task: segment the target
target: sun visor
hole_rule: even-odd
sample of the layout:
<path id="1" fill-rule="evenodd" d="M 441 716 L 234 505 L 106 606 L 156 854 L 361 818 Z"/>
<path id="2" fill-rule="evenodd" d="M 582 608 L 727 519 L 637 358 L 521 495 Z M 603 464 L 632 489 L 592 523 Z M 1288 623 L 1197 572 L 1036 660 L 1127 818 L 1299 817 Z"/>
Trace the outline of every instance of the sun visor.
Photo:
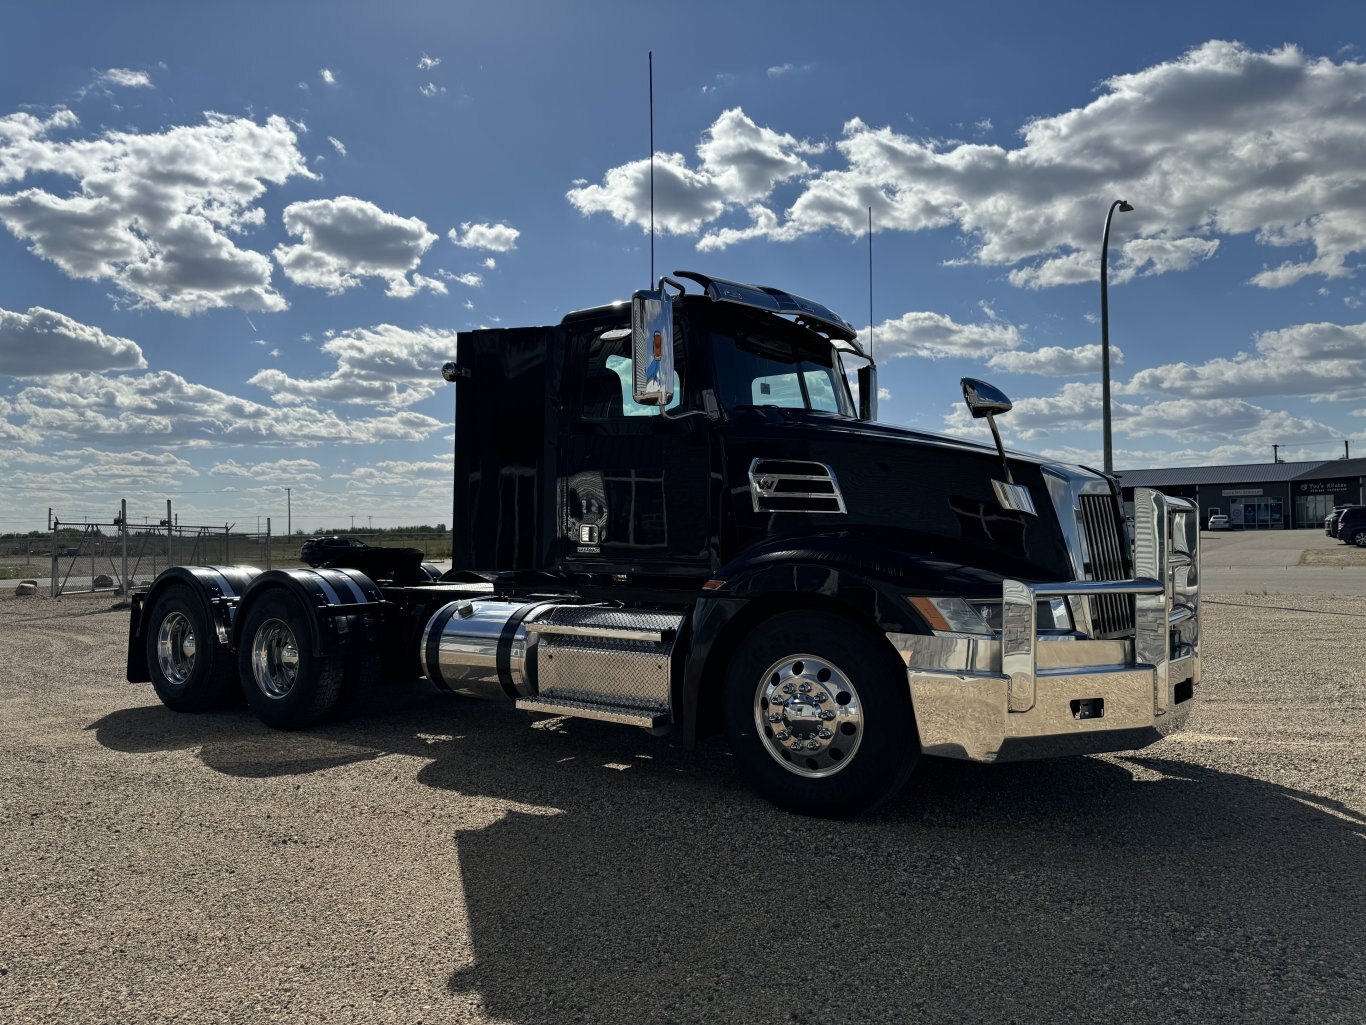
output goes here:
<path id="1" fill-rule="evenodd" d="M 695 272 L 675 271 L 676 275 L 690 279 L 702 285 L 709 299 L 739 304 L 782 315 L 795 317 L 799 321 L 824 331 L 834 338 L 852 341 L 857 333 L 848 321 L 821 304 L 774 288 L 744 284 L 713 278 Z"/>

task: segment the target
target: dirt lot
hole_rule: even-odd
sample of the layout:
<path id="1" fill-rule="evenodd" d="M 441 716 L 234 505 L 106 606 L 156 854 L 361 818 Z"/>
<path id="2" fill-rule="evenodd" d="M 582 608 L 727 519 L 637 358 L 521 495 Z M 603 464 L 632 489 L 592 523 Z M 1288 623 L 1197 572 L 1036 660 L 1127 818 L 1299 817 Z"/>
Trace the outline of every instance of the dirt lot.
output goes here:
<path id="1" fill-rule="evenodd" d="M 367 719 L 298 736 L 269 732 L 242 711 L 196 718 L 164 711 L 149 688 L 121 679 L 127 615 L 100 599 L 17 598 L 0 591 L 0 1021 L 16 1023 L 195 1022 L 787 1022 L 1361 1022 L 1366 1016 L 1366 606 L 1322 596 L 1230 593 L 1205 607 L 1205 681 L 1189 732 L 1136 754 L 990 768 L 924 761 L 905 794 L 879 815 L 846 825 L 788 817 L 747 793 L 717 742 L 691 753 L 624 727 L 526 718 L 503 707 L 443 697 L 422 684 L 394 688 Z"/>

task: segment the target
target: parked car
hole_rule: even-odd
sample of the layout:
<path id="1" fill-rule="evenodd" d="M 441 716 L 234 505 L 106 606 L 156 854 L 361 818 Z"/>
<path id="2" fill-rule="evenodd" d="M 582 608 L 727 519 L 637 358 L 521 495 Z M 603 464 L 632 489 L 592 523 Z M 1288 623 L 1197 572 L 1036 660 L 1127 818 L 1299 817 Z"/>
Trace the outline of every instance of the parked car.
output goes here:
<path id="1" fill-rule="evenodd" d="M 1342 505 L 1340 506 L 1335 506 L 1329 515 L 1325 520 L 1325 534 L 1330 537 L 1339 537 L 1339 520 L 1345 511 L 1351 509 L 1366 508 L 1359 505 Z"/>
<path id="2" fill-rule="evenodd" d="M 1366 506 L 1354 506 L 1343 510 L 1337 524 L 1335 536 L 1344 543 L 1366 547 Z"/>
<path id="3" fill-rule="evenodd" d="M 1207 523 L 1207 529 L 1211 531 L 1221 531 L 1231 529 L 1229 517 L 1225 514 L 1212 514 Z"/>

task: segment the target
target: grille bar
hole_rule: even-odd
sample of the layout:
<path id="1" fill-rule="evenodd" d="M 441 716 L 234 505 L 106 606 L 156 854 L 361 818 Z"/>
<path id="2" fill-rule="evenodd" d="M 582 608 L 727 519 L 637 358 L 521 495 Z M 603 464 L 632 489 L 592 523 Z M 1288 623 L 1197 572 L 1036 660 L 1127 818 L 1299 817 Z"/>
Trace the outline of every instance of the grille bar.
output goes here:
<path id="1" fill-rule="evenodd" d="M 1089 577 L 1094 580 L 1126 580 L 1130 574 L 1129 560 L 1125 551 L 1117 507 L 1112 495 L 1084 494 L 1079 496 L 1079 513 L 1087 550 Z M 1133 597 L 1125 595 L 1101 595 L 1090 598 L 1093 624 L 1097 637 L 1132 634 L 1135 622 Z"/>

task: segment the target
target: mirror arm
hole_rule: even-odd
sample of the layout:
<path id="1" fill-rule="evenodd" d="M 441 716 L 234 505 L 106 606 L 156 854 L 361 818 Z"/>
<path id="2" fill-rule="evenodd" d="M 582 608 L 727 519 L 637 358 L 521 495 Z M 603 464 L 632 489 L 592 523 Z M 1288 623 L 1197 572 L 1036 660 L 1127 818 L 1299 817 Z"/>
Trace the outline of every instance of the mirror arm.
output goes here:
<path id="1" fill-rule="evenodd" d="M 1014 484 L 1013 477 L 1010 470 L 1004 449 L 1003 443 L 996 424 L 994 414 L 988 413 L 986 417 L 994 438 L 1003 467 L 1007 484 Z"/>

